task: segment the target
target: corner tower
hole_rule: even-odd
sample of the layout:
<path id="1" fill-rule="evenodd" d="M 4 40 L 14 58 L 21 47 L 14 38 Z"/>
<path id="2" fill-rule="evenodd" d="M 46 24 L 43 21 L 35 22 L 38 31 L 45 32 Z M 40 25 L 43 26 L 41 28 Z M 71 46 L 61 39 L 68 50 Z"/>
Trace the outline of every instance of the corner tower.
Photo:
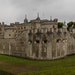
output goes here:
<path id="1" fill-rule="evenodd" d="M 27 23 L 28 22 L 27 15 L 25 15 L 24 23 Z"/>

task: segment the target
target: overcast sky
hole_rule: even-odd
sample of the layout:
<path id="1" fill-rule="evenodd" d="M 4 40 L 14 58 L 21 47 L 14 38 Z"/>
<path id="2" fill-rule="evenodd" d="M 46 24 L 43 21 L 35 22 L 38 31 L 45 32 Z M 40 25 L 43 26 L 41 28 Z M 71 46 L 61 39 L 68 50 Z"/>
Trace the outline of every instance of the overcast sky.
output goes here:
<path id="1" fill-rule="evenodd" d="M 25 15 L 27 15 L 28 21 L 29 21 L 36 18 L 37 17 L 37 13 L 39 13 L 41 19 L 50 19 L 50 16 L 52 16 L 52 19 L 57 18 L 58 18 L 58 21 L 63 22 L 65 20 L 67 22 L 71 21 L 75 21 L 75 0 L 0 0 L 0 22 L 5 22 L 5 24 L 9 24 L 11 23 L 18 22 L 22 23 L 25 17 Z"/>

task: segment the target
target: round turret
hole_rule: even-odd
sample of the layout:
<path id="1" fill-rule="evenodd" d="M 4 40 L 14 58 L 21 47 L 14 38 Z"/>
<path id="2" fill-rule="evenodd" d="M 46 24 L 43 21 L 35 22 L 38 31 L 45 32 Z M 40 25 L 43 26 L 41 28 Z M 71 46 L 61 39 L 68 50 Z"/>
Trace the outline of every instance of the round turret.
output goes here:
<path id="1" fill-rule="evenodd" d="M 27 15 L 25 15 L 24 23 L 27 23 L 28 22 Z"/>
<path id="2" fill-rule="evenodd" d="M 39 13 L 37 13 L 37 17 L 36 20 L 40 20 L 39 15 Z"/>

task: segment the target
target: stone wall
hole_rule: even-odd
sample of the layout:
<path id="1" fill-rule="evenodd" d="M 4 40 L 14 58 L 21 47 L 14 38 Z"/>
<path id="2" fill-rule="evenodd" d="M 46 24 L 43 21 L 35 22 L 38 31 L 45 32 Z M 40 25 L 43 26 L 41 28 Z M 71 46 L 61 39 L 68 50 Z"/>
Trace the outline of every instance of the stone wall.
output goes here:
<path id="1" fill-rule="evenodd" d="M 66 55 L 75 53 L 75 45 L 74 47 L 75 43 L 75 40 L 72 34 L 69 34 L 67 30 L 65 33 L 63 29 L 57 30 L 55 32 L 55 28 L 53 31 L 49 30 L 51 31 L 46 31 L 49 29 L 45 29 L 39 30 L 41 29 L 37 30 L 39 29 L 34 29 L 32 30 L 26 30 L 24 31 L 20 34 L 14 39 L 0 39 L 0 54 L 4 54 L 16 56 L 22 57 L 35 59 L 46 60 L 46 59 L 49 60 L 61 58 L 66 56 Z"/>
<path id="2" fill-rule="evenodd" d="M 24 22 L 26 23 L 21 24 L 17 22 L 15 24 L 11 24 L 11 26 L 4 26 L 4 24 L 0 25 L 1 30 L 0 33 L 0 54 L 4 54 L 8 55 L 17 56 L 21 57 L 34 59 L 45 60 L 51 60 L 61 58 L 66 56 L 67 55 L 74 54 L 75 52 L 75 29 L 72 29 L 74 30 L 70 32 L 66 30 L 68 29 L 67 28 L 66 26 L 62 26 L 64 27 L 59 29 L 57 27 L 57 19 L 54 19 L 54 21 L 50 21 L 46 20 L 47 21 L 41 20 L 33 20 L 29 22 Z"/>

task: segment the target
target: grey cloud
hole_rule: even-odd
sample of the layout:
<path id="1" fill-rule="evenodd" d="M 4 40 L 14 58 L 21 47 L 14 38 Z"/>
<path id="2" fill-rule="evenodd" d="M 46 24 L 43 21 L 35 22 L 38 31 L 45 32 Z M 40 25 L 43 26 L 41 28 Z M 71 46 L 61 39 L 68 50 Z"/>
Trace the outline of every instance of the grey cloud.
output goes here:
<path id="1" fill-rule="evenodd" d="M 75 4 L 75 0 L 0 0 L 0 21 L 2 22 L 3 21 L 7 23 L 8 24 L 12 22 L 19 21 L 19 22 L 23 22 L 25 15 L 26 13 L 27 15 L 29 20 L 34 19 L 37 17 L 37 13 L 39 12 L 40 14 L 40 18 L 43 19 L 43 12 L 44 14 L 44 19 L 49 19 L 51 15 L 52 17 L 54 18 L 52 19 L 57 18 L 60 20 L 58 21 L 62 21 L 66 20 L 68 22 L 72 20 L 74 21 L 75 19 L 74 15 L 75 11 L 74 9 L 75 5 L 74 2 Z"/>

